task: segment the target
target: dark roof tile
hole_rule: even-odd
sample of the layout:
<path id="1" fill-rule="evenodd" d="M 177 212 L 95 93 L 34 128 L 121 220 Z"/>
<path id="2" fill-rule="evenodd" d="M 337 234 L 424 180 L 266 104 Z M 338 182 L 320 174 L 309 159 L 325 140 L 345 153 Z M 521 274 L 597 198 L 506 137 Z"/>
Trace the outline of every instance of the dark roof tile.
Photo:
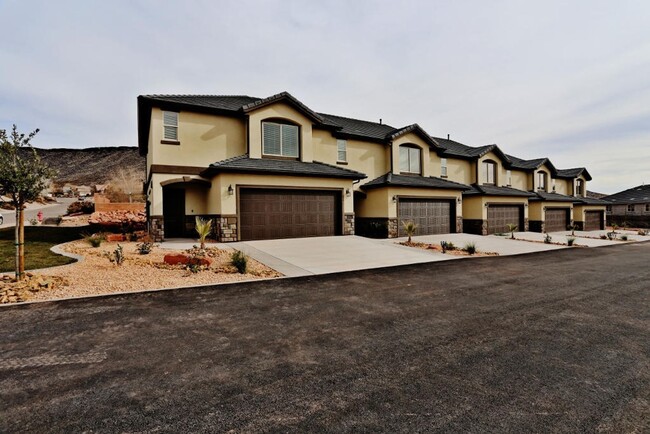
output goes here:
<path id="1" fill-rule="evenodd" d="M 263 173 L 272 173 L 299 176 L 358 179 L 362 179 L 367 178 L 365 174 L 355 171 L 315 161 L 310 163 L 295 160 L 291 160 L 264 158 L 251 158 L 246 154 L 240 156 L 227 159 L 212 164 L 202 173 L 209 175 L 221 172 L 240 172 Z"/>
<path id="2" fill-rule="evenodd" d="M 473 184 L 470 190 L 463 193 L 463 195 L 470 196 L 476 195 L 497 196 L 505 196 L 528 197 L 533 197 L 536 195 L 534 193 L 513 188 L 509 187 L 502 187 L 490 185 L 481 185 Z"/>
<path id="3" fill-rule="evenodd" d="M 626 204 L 643 203 L 650 203 L 650 184 L 648 185 L 642 185 L 631 188 L 627 190 L 604 197 L 603 199 L 609 202 L 614 203 Z"/>
<path id="4" fill-rule="evenodd" d="M 389 186 L 420 188 L 451 189 L 456 190 L 466 190 L 470 188 L 466 185 L 435 177 L 410 176 L 393 174 L 389 172 L 361 186 L 364 190 Z"/>

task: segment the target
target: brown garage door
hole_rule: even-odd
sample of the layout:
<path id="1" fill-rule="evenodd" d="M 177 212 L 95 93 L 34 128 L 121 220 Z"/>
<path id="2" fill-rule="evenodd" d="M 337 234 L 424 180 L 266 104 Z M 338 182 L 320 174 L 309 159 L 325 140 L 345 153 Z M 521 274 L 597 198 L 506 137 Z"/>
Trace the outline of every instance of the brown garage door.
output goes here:
<path id="1" fill-rule="evenodd" d="M 568 209 L 547 209 L 545 212 L 545 231 L 548 232 L 566 231 L 569 223 L 568 215 L 569 215 Z"/>
<path id="2" fill-rule="evenodd" d="M 406 236 L 402 223 L 408 221 L 412 221 L 417 224 L 416 235 L 445 234 L 451 232 L 451 223 L 452 219 L 451 210 L 451 201 L 445 200 L 419 199 L 399 199 L 398 216 L 398 236 Z"/>
<path id="3" fill-rule="evenodd" d="M 520 206 L 512 205 L 490 205 L 488 209 L 488 234 L 503 233 L 509 232 L 507 224 L 514 224 L 518 226 L 517 230 L 522 231 L 522 210 Z"/>
<path id="4" fill-rule="evenodd" d="M 241 189 L 239 207 L 241 240 L 255 240 L 339 235 L 341 224 L 341 192 L 331 191 L 247 189 Z"/>
<path id="5" fill-rule="evenodd" d="M 587 231 L 599 230 L 603 229 L 603 211 L 585 211 L 585 226 L 584 230 Z"/>

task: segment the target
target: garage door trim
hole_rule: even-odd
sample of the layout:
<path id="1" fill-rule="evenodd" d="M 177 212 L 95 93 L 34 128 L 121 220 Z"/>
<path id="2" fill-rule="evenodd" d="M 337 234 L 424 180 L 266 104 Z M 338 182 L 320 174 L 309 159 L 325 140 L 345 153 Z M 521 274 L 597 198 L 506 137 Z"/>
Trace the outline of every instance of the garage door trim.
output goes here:
<path id="1" fill-rule="evenodd" d="M 444 201 L 449 202 L 450 208 L 450 233 L 456 233 L 456 216 L 457 214 L 456 209 L 457 199 L 456 197 L 442 196 L 425 196 L 403 195 L 395 195 L 395 203 L 397 210 L 398 230 L 398 234 L 401 227 L 401 217 L 399 214 L 399 206 L 400 200 L 410 200 L 408 199 L 419 200 Z"/>
<path id="2" fill-rule="evenodd" d="M 278 186 L 269 185 L 239 184 L 235 186 L 236 194 L 236 206 L 237 228 L 237 240 L 242 241 L 241 232 L 242 227 L 241 210 L 241 194 L 242 190 L 270 190 L 274 191 L 281 190 L 306 191 L 323 191 L 339 193 L 340 198 L 339 209 L 339 230 L 342 235 L 345 224 L 345 217 L 346 213 L 344 212 L 345 188 L 329 187 L 313 187 L 291 186 L 284 185 Z"/>

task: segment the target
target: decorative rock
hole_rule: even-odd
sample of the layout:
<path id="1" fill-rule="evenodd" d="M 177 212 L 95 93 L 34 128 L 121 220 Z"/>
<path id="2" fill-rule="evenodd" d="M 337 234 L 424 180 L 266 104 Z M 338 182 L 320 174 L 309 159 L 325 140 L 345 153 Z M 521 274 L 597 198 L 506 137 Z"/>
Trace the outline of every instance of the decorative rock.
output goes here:
<path id="1" fill-rule="evenodd" d="M 125 238 L 123 234 L 109 234 L 107 235 L 106 236 L 106 241 L 111 242 L 123 242 Z"/>
<path id="2" fill-rule="evenodd" d="M 176 253 L 174 254 L 167 254 L 164 258 L 164 262 L 169 265 L 179 265 L 177 264 L 186 265 L 190 264 L 209 267 L 213 261 L 211 258 L 205 257 L 192 257 L 184 254 Z"/>

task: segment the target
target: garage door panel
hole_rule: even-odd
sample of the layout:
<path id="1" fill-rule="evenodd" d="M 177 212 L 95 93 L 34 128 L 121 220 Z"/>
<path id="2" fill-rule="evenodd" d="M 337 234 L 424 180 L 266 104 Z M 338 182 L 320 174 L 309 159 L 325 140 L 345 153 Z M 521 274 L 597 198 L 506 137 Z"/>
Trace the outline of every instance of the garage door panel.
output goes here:
<path id="1" fill-rule="evenodd" d="M 545 212 L 545 232 L 554 232 L 563 231 L 567 230 L 568 223 L 568 209 L 547 209 Z"/>
<path id="2" fill-rule="evenodd" d="M 585 211 L 585 226 L 584 231 L 590 231 L 599 230 L 603 229 L 603 223 L 602 225 L 603 217 L 603 211 Z"/>
<path id="3" fill-rule="evenodd" d="M 398 207 L 398 236 L 406 236 L 402 223 L 408 221 L 413 221 L 417 226 L 416 235 L 443 234 L 451 232 L 451 208 L 450 201 L 446 200 L 420 199 L 400 199 Z"/>
<path id="4" fill-rule="evenodd" d="M 491 205 L 488 209 L 488 234 L 503 233 L 509 232 L 508 224 L 514 224 L 518 226 L 521 224 L 521 220 L 522 210 L 520 206 L 512 205 Z"/>
<path id="5" fill-rule="evenodd" d="M 340 203 L 340 193 L 335 191 L 289 190 L 276 190 L 242 189 L 240 193 L 240 232 L 242 240 L 254 240 L 338 235 L 342 217 Z"/>

